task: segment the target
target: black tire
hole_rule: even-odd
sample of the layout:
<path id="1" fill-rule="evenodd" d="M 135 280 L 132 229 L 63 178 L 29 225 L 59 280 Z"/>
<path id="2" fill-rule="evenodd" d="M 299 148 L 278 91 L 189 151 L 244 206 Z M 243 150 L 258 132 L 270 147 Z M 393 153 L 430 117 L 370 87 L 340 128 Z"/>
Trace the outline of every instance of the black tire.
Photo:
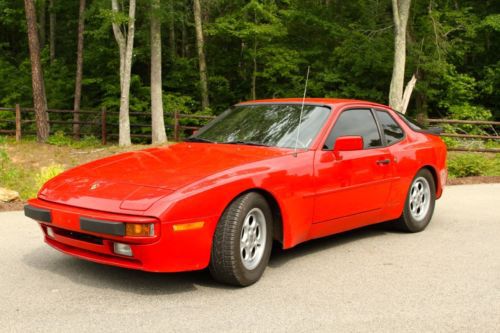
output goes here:
<path id="1" fill-rule="evenodd" d="M 235 199 L 225 210 L 219 221 L 214 234 L 209 268 L 210 272 L 214 279 L 220 282 L 237 286 L 247 286 L 252 284 L 259 280 L 267 266 L 272 249 L 273 229 L 272 214 L 268 204 L 265 198 L 259 194 L 254 192 L 249 192 Z M 262 240 L 264 249 L 261 251 L 260 260 L 255 262 L 256 266 L 249 270 L 243 263 L 243 255 L 240 251 L 240 243 L 243 233 L 243 226 L 246 218 L 259 209 L 266 220 L 261 222 L 265 225 L 265 233 L 263 233 Z"/>
<path id="2" fill-rule="evenodd" d="M 436 189 L 434 178 L 428 169 L 421 169 L 416 175 L 412 181 L 408 190 L 402 215 L 395 223 L 396 227 L 400 230 L 413 233 L 423 231 L 431 221 L 435 207 Z M 419 185 L 418 181 L 422 184 L 428 183 L 430 193 L 429 197 L 428 208 L 425 214 L 421 214 L 418 218 L 414 217 L 419 214 L 414 210 L 412 213 L 412 207 L 417 207 L 412 204 L 412 191 L 414 187 Z"/>

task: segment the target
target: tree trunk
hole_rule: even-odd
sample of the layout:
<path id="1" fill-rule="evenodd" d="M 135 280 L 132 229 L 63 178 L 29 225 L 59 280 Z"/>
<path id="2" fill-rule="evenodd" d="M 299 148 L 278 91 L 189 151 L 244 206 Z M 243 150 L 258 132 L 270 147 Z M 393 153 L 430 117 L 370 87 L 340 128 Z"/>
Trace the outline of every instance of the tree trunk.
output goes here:
<path id="1" fill-rule="evenodd" d="M 76 68 L 75 91 L 74 97 L 73 130 L 73 135 L 77 140 L 80 136 L 80 124 L 78 123 L 80 120 L 80 110 L 81 98 L 82 82 L 83 60 L 84 33 L 85 5 L 85 0 L 80 0 L 79 13 L 78 24 L 77 59 Z"/>
<path id="2" fill-rule="evenodd" d="M 416 91 L 416 96 L 416 120 L 421 123 L 425 123 L 427 121 L 428 115 L 428 108 L 427 97 L 424 93 Z"/>
<path id="3" fill-rule="evenodd" d="M 186 15 L 187 17 L 186 10 L 184 10 L 184 13 L 182 18 L 181 27 L 181 57 L 184 58 L 187 56 L 187 50 L 186 52 L 187 47 L 186 36 L 187 38 L 186 23 L 186 19 L 187 21 Z"/>
<path id="4" fill-rule="evenodd" d="M 193 11 L 195 23 L 196 37 L 198 55 L 199 63 L 200 85 L 201 94 L 202 100 L 202 108 L 203 110 L 209 107 L 208 88 L 207 72 L 205 56 L 204 47 L 204 40 L 201 13 L 200 0 L 193 0 Z"/>
<path id="5" fill-rule="evenodd" d="M 135 28 L 135 18 L 136 0 L 129 0 L 128 29 L 124 33 L 116 22 L 112 24 L 115 38 L 119 47 L 120 59 L 120 85 L 121 89 L 119 121 L 119 146 L 131 146 L 129 110 L 129 105 L 130 85 L 133 47 Z M 112 9 L 115 13 L 119 12 L 118 0 L 112 0 Z"/>
<path id="6" fill-rule="evenodd" d="M 50 0 L 49 5 L 49 44 L 50 49 L 49 50 L 51 63 L 53 63 L 55 59 L 55 41 L 56 31 L 55 33 L 56 25 L 56 14 L 54 8 L 54 1 L 56 0 Z"/>
<path id="7" fill-rule="evenodd" d="M 189 11 L 189 7 L 186 0 L 184 0 L 183 3 L 183 12 L 181 24 L 181 57 L 186 58 L 188 55 L 187 34 L 187 27 L 186 29 L 187 22 L 187 18 Z"/>
<path id="8" fill-rule="evenodd" d="M 39 39 L 40 47 L 42 50 L 45 45 L 46 33 L 46 1 L 44 0 L 39 0 L 39 11 L 38 13 L 39 17 L 38 21 L 39 27 L 38 33 L 39 31 Z"/>
<path id="9" fill-rule="evenodd" d="M 256 89 L 257 69 L 257 42 L 255 39 L 254 41 L 253 60 L 252 82 L 251 89 L 252 100 L 256 100 Z"/>
<path id="10" fill-rule="evenodd" d="M 167 140 L 164 121 L 162 95 L 162 70 L 161 47 L 161 22 L 158 14 L 160 11 L 160 0 L 151 0 L 151 51 L 151 96 L 152 118 L 152 144 L 158 144 L 165 143 Z"/>
<path id="11" fill-rule="evenodd" d="M 406 38 L 407 22 L 408 22 L 411 0 L 392 0 L 393 18 L 395 28 L 394 49 L 394 63 L 389 95 L 389 105 L 395 110 L 402 112 L 404 112 L 403 107 L 403 91 L 405 71 L 406 55 Z M 412 84 L 407 87 L 413 89 Z M 411 90 L 409 94 L 411 96 Z"/>
<path id="12" fill-rule="evenodd" d="M 176 56 L 177 52 L 176 48 L 175 31 L 175 15 L 174 0 L 170 0 L 169 5 L 169 46 L 170 56 L 173 61 Z"/>
<path id="13" fill-rule="evenodd" d="M 43 75 L 40 58 L 40 49 L 37 30 L 36 12 L 33 0 L 24 0 L 26 16 L 28 37 L 29 46 L 32 69 L 32 80 L 33 98 L 37 130 L 37 142 L 45 142 L 49 135 L 49 129 L 46 100 L 43 81 Z"/>

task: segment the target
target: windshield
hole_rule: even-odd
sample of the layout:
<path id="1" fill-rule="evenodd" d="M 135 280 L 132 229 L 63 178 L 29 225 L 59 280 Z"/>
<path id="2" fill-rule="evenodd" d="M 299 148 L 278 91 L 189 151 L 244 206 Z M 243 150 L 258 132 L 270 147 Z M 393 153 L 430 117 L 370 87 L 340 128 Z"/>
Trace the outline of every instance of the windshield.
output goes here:
<path id="1" fill-rule="evenodd" d="M 287 148 L 308 148 L 323 126 L 330 113 L 330 108 L 324 106 L 304 105 L 300 129 L 299 125 L 301 109 L 301 104 L 256 104 L 250 105 L 236 106 L 226 111 L 199 131 L 198 133 L 187 139 L 187 141 L 212 142 L 218 143 L 260 145 Z"/>

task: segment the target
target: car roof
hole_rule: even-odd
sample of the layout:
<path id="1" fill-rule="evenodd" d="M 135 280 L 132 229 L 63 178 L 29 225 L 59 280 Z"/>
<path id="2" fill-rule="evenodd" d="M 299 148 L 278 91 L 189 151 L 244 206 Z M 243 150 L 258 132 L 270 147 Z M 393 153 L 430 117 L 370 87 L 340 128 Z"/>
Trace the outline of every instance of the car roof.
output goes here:
<path id="1" fill-rule="evenodd" d="M 304 101 L 305 104 L 319 104 L 330 105 L 353 104 L 357 104 L 382 107 L 385 108 L 390 108 L 387 106 L 382 104 L 361 100 L 353 99 L 331 98 L 277 98 L 275 99 L 264 99 L 247 101 L 238 103 L 237 105 L 261 104 L 265 104 L 267 103 L 271 104 L 278 103 L 301 103 Z"/>

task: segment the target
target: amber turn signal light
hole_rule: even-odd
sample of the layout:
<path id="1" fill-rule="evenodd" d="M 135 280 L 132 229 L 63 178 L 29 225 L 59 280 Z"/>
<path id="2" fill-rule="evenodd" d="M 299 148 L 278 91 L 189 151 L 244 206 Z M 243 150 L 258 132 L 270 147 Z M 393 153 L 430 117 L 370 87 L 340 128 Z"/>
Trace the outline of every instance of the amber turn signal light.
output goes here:
<path id="1" fill-rule="evenodd" d="M 204 225 L 204 221 L 198 221 L 200 222 L 187 223 L 181 224 L 177 224 L 173 225 L 173 230 L 177 232 L 178 231 L 184 231 L 188 230 L 199 229 L 203 227 Z"/>
<path id="2" fill-rule="evenodd" d="M 130 223 L 126 223 L 126 231 L 125 235 L 128 236 L 143 237 L 154 236 L 154 224 L 146 224 Z"/>

